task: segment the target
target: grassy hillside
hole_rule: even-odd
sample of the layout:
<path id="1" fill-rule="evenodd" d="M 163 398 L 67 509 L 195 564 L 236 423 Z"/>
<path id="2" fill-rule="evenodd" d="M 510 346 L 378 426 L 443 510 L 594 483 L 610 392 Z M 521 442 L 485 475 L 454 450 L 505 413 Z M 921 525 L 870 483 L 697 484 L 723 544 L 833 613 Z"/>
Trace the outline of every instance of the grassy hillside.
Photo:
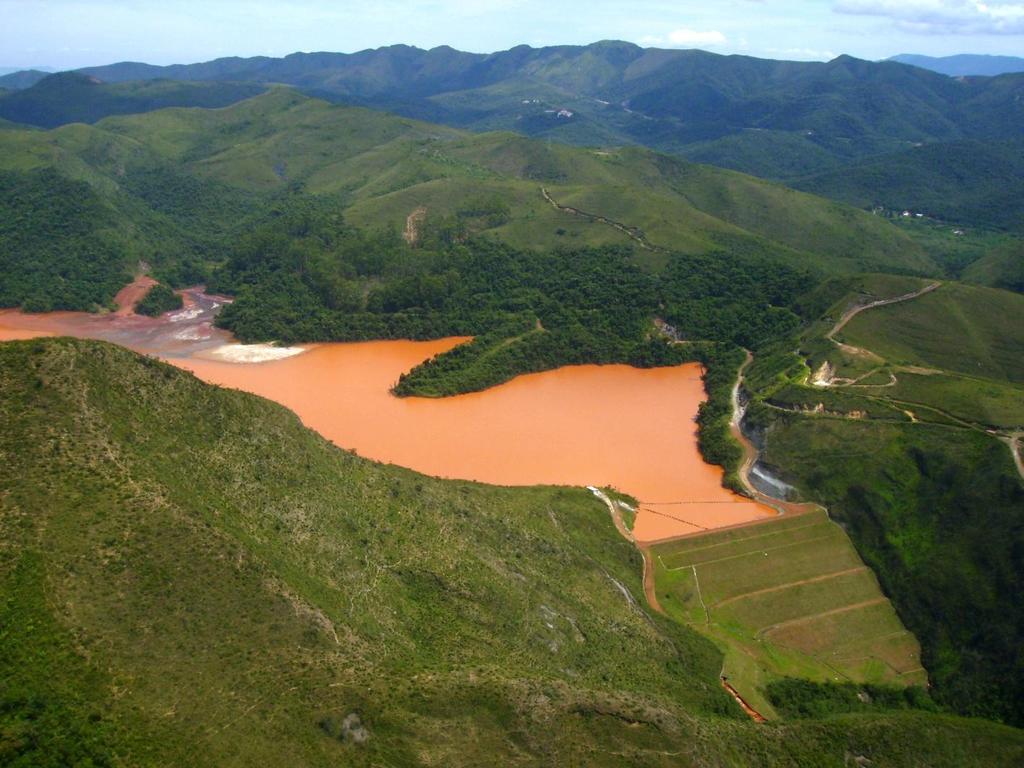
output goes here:
<path id="1" fill-rule="evenodd" d="M 1010 292 L 949 283 L 917 300 L 893 305 L 862 313 L 852 320 L 836 338 L 870 349 L 893 363 L 937 368 L 995 380 L 1024 384 L 1024 296 Z"/>
<path id="2" fill-rule="evenodd" d="M 509 221 L 495 228 L 495 234 L 521 246 L 630 241 L 620 233 L 585 225 L 546 204 L 539 190 L 545 184 L 558 202 L 600 214 L 644 231 L 653 243 L 672 250 L 709 251 L 733 240 L 745 248 L 775 249 L 805 264 L 847 270 L 869 264 L 927 271 L 931 265 L 920 249 L 872 217 L 748 177 L 693 166 L 642 150 L 598 152 L 530 141 L 510 134 L 468 135 L 362 110 L 333 107 L 284 90 L 219 113 L 173 112 L 107 121 L 102 128 L 159 146 L 189 162 L 193 172 L 240 186 L 273 188 L 301 180 L 311 192 L 345 194 L 352 203 L 351 221 L 365 227 L 384 226 L 401 229 L 410 213 L 422 206 L 441 216 L 454 214 L 465 199 L 483 195 L 500 196 L 511 208 Z M 162 137 L 172 130 L 177 147 L 162 145 Z M 213 129 L 226 137 L 209 141 Z M 557 234 L 572 229 L 580 236 Z"/>
<path id="3" fill-rule="evenodd" d="M 925 684 L 927 675 L 921 666 L 917 641 L 902 625 L 871 572 L 863 564 L 845 533 L 821 511 L 730 530 L 720 531 L 652 547 L 658 602 L 669 615 L 714 639 L 726 649 L 723 671 L 731 683 L 763 716 L 775 714 L 766 693 L 773 681 L 786 676 L 832 682 L 837 679 L 900 686 Z"/>
<path id="4" fill-rule="evenodd" d="M 970 282 L 1024 293 L 1024 242 L 1018 241 L 994 248 L 970 264 L 963 274 L 963 279 Z"/>
<path id="5" fill-rule="evenodd" d="M 790 183 L 800 189 L 816 194 L 823 194 L 861 208 L 880 206 L 893 211 L 909 210 L 954 223 L 1024 232 L 1024 140 L 1011 141 L 970 141 L 925 145 L 814 176 L 792 179 Z"/>
<path id="6" fill-rule="evenodd" d="M 668 765 L 846 765 L 851 754 L 889 765 L 1014 765 L 1024 756 L 1024 741 L 1017 730 L 935 715 L 893 712 L 762 727 L 747 722 L 717 684 L 720 657 L 705 639 L 642 608 L 639 555 L 615 531 L 602 505 L 583 489 L 504 489 L 435 480 L 357 459 L 302 428 L 292 413 L 257 398 L 204 385 L 189 375 L 106 344 L 56 339 L 0 345 L 0 409 L 7 427 L 0 436 L 0 451 L 9 469 L 0 482 L 0 581 L 3 758 L 8 765 L 133 764 L 476 765 L 482 762 Z"/>
<path id="7" fill-rule="evenodd" d="M 961 712 L 1021 723 L 1022 680 L 1018 655 L 1021 617 L 1016 596 L 1021 586 L 1017 551 L 1023 546 L 1019 521 L 1024 504 L 1024 484 L 1007 446 L 1024 424 L 1024 395 L 1018 365 L 1024 346 L 1017 319 L 1024 317 L 1020 294 L 950 283 L 916 298 L 859 312 L 830 341 L 827 335 L 848 308 L 922 289 L 928 281 L 886 276 L 867 276 L 833 285 L 841 294 L 798 339 L 760 355 L 747 379 L 755 401 L 748 423 L 764 446 L 764 459 L 774 472 L 799 489 L 802 496 L 822 502 L 848 530 L 861 556 L 872 567 L 903 621 L 921 641 L 923 661 L 939 701 Z"/>
<path id="8" fill-rule="evenodd" d="M 749 256 L 816 271 L 890 270 L 929 273 L 938 268 L 921 247 L 877 217 L 745 176 L 692 165 L 636 148 L 608 153 L 540 143 L 509 134 L 472 135 L 362 109 L 338 107 L 280 88 L 224 109 L 173 109 L 105 120 L 96 126 L 70 125 L 51 131 L 0 131 L 0 170 L 22 173 L 51 169 L 71 179 L 87 182 L 106 207 L 116 210 L 128 268 L 144 256 L 174 282 L 216 267 L 239 234 L 273 218 L 283 198 L 319 200 L 364 230 L 404 231 L 418 245 L 418 222 L 442 234 L 448 244 L 483 233 L 520 247 L 543 248 L 636 243 L 627 231 L 642 233 L 648 247 L 640 259 L 655 271 L 666 264 L 661 251 Z M 542 187 L 555 202 L 609 220 L 602 222 L 563 211 L 544 198 Z M 47 263 L 45 252 L 28 251 L 38 262 Z M 22 236 L 39 239 L 31 229 Z"/>

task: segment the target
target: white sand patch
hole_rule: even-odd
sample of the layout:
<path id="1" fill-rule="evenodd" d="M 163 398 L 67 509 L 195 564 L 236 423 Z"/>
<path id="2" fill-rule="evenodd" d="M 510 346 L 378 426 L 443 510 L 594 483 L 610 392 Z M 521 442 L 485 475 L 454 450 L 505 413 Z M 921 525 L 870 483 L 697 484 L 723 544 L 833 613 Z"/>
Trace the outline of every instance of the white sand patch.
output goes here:
<path id="1" fill-rule="evenodd" d="M 168 319 L 171 322 L 180 322 L 197 318 L 203 314 L 204 310 L 199 307 L 192 308 L 181 310 L 169 316 Z"/>
<path id="2" fill-rule="evenodd" d="M 297 355 L 307 351 L 305 347 L 280 347 L 269 344 L 228 344 L 203 352 L 200 356 L 224 362 L 237 363 L 259 363 L 283 359 Z"/>
<path id="3" fill-rule="evenodd" d="M 199 341 L 209 339 L 211 335 L 209 328 L 203 328 L 201 325 L 196 327 L 189 327 L 172 335 L 174 339 L 185 341 Z"/>

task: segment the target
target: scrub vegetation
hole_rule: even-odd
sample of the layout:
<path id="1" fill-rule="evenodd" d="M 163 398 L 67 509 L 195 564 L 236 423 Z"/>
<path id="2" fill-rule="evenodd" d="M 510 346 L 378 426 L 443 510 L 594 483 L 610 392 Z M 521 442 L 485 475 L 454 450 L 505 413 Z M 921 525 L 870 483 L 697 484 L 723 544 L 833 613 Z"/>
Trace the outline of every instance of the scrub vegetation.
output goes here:
<path id="1" fill-rule="evenodd" d="M 1024 758 L 1024 740 L 1016 729 L 929 713 L 878 711 L 759 727 L 747 720 L 719 685 L 720 653 L 702 636 L 643 607 L 638 552 L 616 533 L 603 505 L 584 489 L 503 489 L 431 478 L 358 459 L 303 428 L 293 414 L 263 399 L 203 384 L 188 374 L 106 343 L 48 339 L 0 345 L 0 452 L 9 471 L 0 476 L 3 702 L 0 712 L 2 760 L 11 765 L 295 763 L 307 765 L 558 763 L 666 765 L 847 765 L 851 755 L 890 765 L 1016 765 Z"/>
<path id="2" fill-rule="evenodd" d="M 157 316 L 163 313 L 179 309 L 184 305 L 181 297 L 166 286 L 158 283 L 152 287 L 136 305 L 134 309 L 135 313 L 151 316 Z"/>

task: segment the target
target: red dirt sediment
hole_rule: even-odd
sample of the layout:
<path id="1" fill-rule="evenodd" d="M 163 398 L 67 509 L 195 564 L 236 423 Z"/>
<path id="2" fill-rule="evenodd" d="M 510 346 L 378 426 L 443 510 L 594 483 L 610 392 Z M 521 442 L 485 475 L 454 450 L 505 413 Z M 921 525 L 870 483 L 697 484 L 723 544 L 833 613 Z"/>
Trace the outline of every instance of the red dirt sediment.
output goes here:
<path id="1" fill-rule="evenodd" d="M 724 676 L 721 676 L 721 683 L 724 689 L 733 697 L 748 716 L 757 723 L 766 723 L 767 719 L 749 705 L 739 693 L 727 680 Z"/>
<path id="2" fill-rule="evenodd" d="M 118 292 L 115 297 L 115 303 L 119 306 L 115 313 L 118 317 L 134 314 L 135 307 L 157 282 L 154 278 L 144 275 L 138 277 Z"/>
<path id="3" fill-rule="evenodd" d="M 661 614 L 665 613 L 657 599 L 654 572 L 654 563 L 649 546 L 639 548 L 643 558 L 643 585 L 645 596 L 651 608 Z"/>

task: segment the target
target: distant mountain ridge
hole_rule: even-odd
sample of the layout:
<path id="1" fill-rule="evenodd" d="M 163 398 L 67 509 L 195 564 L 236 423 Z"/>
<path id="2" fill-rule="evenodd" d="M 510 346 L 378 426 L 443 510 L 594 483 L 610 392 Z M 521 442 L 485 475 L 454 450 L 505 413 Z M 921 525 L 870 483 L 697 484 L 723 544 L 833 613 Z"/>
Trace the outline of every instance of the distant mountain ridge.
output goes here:
<path id="1" fill-rule="evenodd" d="M 52 73 L 46 71 L 34 69 L 16 70 L 4 73 L 0 78 L 0 88 L 12 90 L 19 90 L 29 88 Z"/>
<path id="2" fill-rule="evenodd" d="M 160 66 L 131 62 L 81 69 L 78 74 L 103 81 L 101 94 L 140 80 L 229 86 L 220 97 L 229 104 L 237 83 L 260 88 L 277 83 L 292 85 L 309 95 L 474 131 L 506 130 L 576 145 L 601 146 L 641 145 L 697 161 L 792 184 L 811 177 L 843 178 L 844 169 L 923 146 L 956 142 L 1004 142 L 1024 138 L 1024 74 L 955 78 L 893 61 L 870 62 L 843 55 L 829 62 L 789 62 L 690 50 L 643 48 L 627 42 L 604 41 L 584 46 L 518 47 L 491 54 L 473 54 L 442 46 L 428 50 L 399 45 L 352 53 L 297 53 L 284 57 L 223 58 L 199 64 Z M 154 107 L 144 95 L 110 99 L 111 109 L 54 109 L 53 98 L 42 91 L 49 79 L 41 79 L 28 89 L 0 95 L 0 118 L 49 127 L 73 120 L 94 121 L 105 115 L 145 111 Z M 210 92 L 182 89 L 174 103 L 181 106 L 213 106 Z M 906 206 L 914 202 L 868 186 L 853 195 Z M 14 88 L 32 78 L 23 73 L 0 78 L 0 87 Z M 50 105 L 44 119 L 31 116 L 38 99 Z M 964 216 L 953 199 L 945 208 L 955 218 Z M 817 193 L 838 196 L 832 189 L 815 183 Z M 974 184 L 968 154 L 964 179 Z M 840 199 L 851 199 L 848 183 Z"/>
<path id="3" fill-rule="evenodd" d="M 93 76 L 78 72 L 66 72 L 46 76 L 29 88 L 4 95 L 0 100 L 0 119 L 47 128 L 78 122 L 92 123 L 111 115 L 138 113 L 174 106 L 222 107 L 263 92 L 265 87 L 254 83 L 182 82 L 170 80 L 148 80 L 136 82 L 106 83 Z"/>
<path id="4" fill-rule="evenodd" d="M 997 76 L 1003 74 L 1024 72 L 1024 57 L 990 55 L 962 54 L 943 57 L 934 57 L 912 54 L 900 54 L 887 60 L 923 68 L 950 76 Z"/>
<path id="5" fill-rule="evenodd" d="M 281 58 L 224 58 L 199 64 L 160 66 L 129 62 L 78 70 L 107 83 L 156 79 L 290 84 L 315 95 L 475 130 L 502 128 L 579 143 L 639 143 L 670 151 L 751 131 L 776 131 L 834 155 L 859 157 L 898 150 L 917 141 L 1007 137 L 1020 134 L 1024 109 L 1010 97 L 1024 91 L 1024 76 L 963 83 L 891 62 L 867 62 L 844 55 L 830 62 L 792 62 L 720 55 L 697 50 L 645 49 L 630 43 L 607 41 L 585 46 L 519 47 L 493 54 L 470 54 L 444 46 L 428 50 L 399 45 L 352 53 L 297 53 Z M 32 79 L 22 74 L 0 78 L 0 87 L 16 87 Z M 779 176 L 811 169 L 780 168 Z"/>
<path id="6" fill-rule="evenodd" d="M 55 68 L 49 67 L 16 67 L 7 66 L 5 67 L 0 67 L 0 76 L 4 76 L 16 73 L 25 72 L 36 72 L 53 73 L 57 71 Z"/>

